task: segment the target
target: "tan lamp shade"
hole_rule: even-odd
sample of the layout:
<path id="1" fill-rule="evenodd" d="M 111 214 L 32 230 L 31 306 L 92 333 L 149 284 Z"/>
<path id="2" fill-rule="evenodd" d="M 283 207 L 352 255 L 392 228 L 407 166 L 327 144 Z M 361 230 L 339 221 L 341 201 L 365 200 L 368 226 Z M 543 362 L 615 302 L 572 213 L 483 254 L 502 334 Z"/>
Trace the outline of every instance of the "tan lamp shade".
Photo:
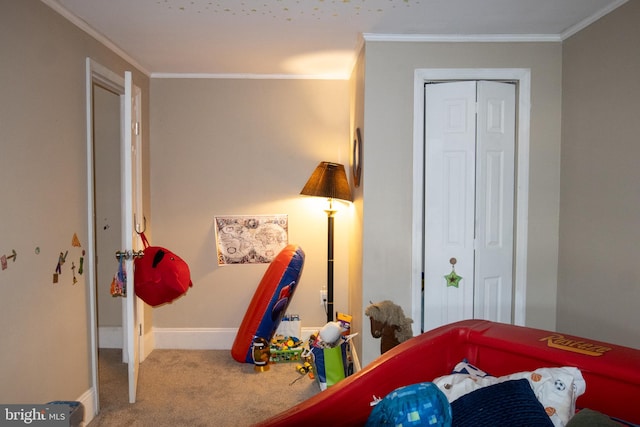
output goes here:
<path id="1" fill-rule="evenodd" d="M 344 166 L 341 164 L 323 161 L 316 168 L 299 194 L 305 195 L 352 201 L 351 190 L 347 178 Z"/>

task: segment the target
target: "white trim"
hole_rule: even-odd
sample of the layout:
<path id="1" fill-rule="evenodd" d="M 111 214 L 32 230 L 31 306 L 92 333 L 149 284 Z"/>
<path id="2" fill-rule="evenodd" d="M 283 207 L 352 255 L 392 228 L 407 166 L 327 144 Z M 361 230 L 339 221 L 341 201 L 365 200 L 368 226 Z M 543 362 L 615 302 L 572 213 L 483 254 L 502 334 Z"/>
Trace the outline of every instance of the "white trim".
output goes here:
<path id="1" fill-rule="evenodd" d="M 93 213 L 94 207 L 94 191 L 93 184 L 94 180 L 93 153 L 93 146 L 92 142 L 93 138 L 92 103 L 92 91 L 94 62 L 88 57 L 85 64 L 85 95 L 86 103 L 85 108 L 86 120 L 86 150 L 87 156 L 86 160 L 87 174 L 87 218 L 88 230 L 87 253 L 86 279 L 88 290 L 88 298 L 87 303 L 89 311 L 90 346 L 91 380 L 92 389 L 97 390 L 98 373 L 97 348 L 97 320 L 95 270 L 95 265 L 93 261 L 95 258 L 95 221 Z M 97 393 L 94 393 L 95 399 L 93 406 L 97 409 L 99 406 L 97 399 Z"/>
<path id="2" fill-rule="evenodd" d="M 550 34 L 450 34 L 389 34 L 363 33 L 364 41 L 393 42 L 458 42 L 462 43 L 475 42 L 481 43 L 486 42 L 559 42 L 563 41 L 560 35 Z"/>
<path id="3" fill-rule="evenodd" d="M 151 332 L 147 333 L 147 332 L 143 333 L 142 338 L 143 342 L 140 357 L 140 361 L 143 362 L 156 347 L 156 338 L 154 334 L 152 328 Z"/>
<path id="4" fill-rule="evenodd" d="M 195 350 L 199 349 L 204 350 L 230 350 L 237 334 L 238 328 L 152 328 L 151 333 L 144 334 L 146 342 L 145 349 L 174 349 Z M 113 327 L 99 327 L 99 348 L 123 348 L 123 336 L 122 327 L 117 326 Z M 301 329 L 301 335 L 300 339 L 304 341 L 308 340 L 310 335 L 318 331 L 320 327 L 309 327 Z M 146 357 L 151 351 L 144 356 Z"/>
<path id="5" fill-rule="evenodd" d="M 238 328 L 153 328 L 152 333 L 155 340 L 155 349 L 161 349 L 198 350 L 231 350 L 238 331 Z M 304 341 L 308 340 L 309 336 L 318 331 L 321 327 L 308 327 L 302 329 L 300 339 Z"/>
<path id="6" fill-rule="evenodd" d="M 63 6 L 54 0 L 40 0 L 45 4 L 65 18 L 80 29 L 92 37 L 126 61 L 148 76 L 151 74 L 126 52 L 119 47 L 112 41 L 89 25 L 89 24 L 68 10 Z"/>
<path id="7" fill-rule="evenodd" d="M 91 383 L 94 390 L 98 390 L 98 339 L 96 282 L 95 281 L 96 272 L 95 261 L 95 240 L 94 197 L 94 171 L 93 158 L 94 154 L 93 145 L 93 111 L 92 86 L 94 81 L 119 94 L 124 93 L 124 78 L 117 75 L 90 58 L 86 58 L 85 67 L 85 80 L 86 100 L 85 111 L 86 115 L 87 189 L 87 234 L 88 238 L 87 245 L 86 268 L 87 276 L 89 316 L 91 363 Z M 99 411 L 99 394 L 95 391 L 93 405 L 95 411 Z"/>
<path id="8" fill-rule="evenodd" d="M 76 401 L 80 402 L 84 407 L 84 420 L 81 426 L 87 426 L 94 418 L 97 413 L 97 410 L 93 403 L 96 401 L 96 390 L 92 387 L 80 396 Z"/>
<path id="9" fill-rule="evenodd" d="M 123 349 L 123 331 L 121 326 L 98 326 L 98 348 L 112 348 Z"/>
<path id="10" fill-rule="evenodd" d="M 298 337 L 303 341 L 308 341 L 311 335 L 318 332 L 321 328 L 323 326 L 319 326 L 317 327 L 302 327 L 301 330 L 301 337 Z"/>
<path id="11" fill-rule="evenodd" d="M 563 32 L 560 36 L 563 41 L 595 22 L 614 10 L 626 3 L 629 0 L 618 0 L 609 4 L 595 14 L 592 15 L 586 19 L 574 25 Z"/>
<path id="12" fill-rule="evenodd" d="M 174 78 L 185 79 L 253 79 L 268 80 L 272 79 L 291 80 L 348 80 L 350 76 L 341 74 L 335 75 L 331 74 L 327 75 L 306 75 L 284 74 L 262 74 L 240 73 L 217 74 L 213 73 L 169 73 L 155 72 L 151 74 L 150 78 L 159 78 L 170 79 Z"/>
<path id="13" fill-rule="evenodd" d="M 495 80 L 518 81 L 518 128 L 516 207 L 516 234 L 514 286 L 514 324 L 524 326 L 526 319 L 526 289 L 528 225 L 529 157 L 530 134 L 531 82 L 531 69 L 496 68 L 498 69 L 416 69 L 414 75 L 414 105 L 413 186 L 412 251 L 412 319 L 422 319 L 422 256 L 423 252 L 422 231 L 424 194 L 423 187 L 424 165 L 424 97 L 423 86 L 426 81 L 458 80 Z M 413 323 L 414 335 L 420 333 L 421 320 Z"/>
<path id="14" fill-rule="evenodd" d="M 224 350 L 231 349 L 234 340 L 237 333 L 237 329 L 227 328 L 153 328 L 153 334 L 155 337 L 155 349 L 172 349 L 195 350 Z"/>

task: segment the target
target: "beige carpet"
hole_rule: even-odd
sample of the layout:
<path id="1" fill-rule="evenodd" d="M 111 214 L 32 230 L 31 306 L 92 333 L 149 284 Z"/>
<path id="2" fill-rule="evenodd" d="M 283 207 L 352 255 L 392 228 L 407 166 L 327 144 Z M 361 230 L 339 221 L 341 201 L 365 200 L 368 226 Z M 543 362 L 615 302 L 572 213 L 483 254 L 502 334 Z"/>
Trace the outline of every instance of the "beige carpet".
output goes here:
<path id="1" fill-rule="evenodd" d="M 121 350 L 100 349 L 99 354 L 100 401 L 101 409 L 97 417 L 90 423 L 89 427 L 110 426 L 232 426 L 236 427 L 249 426 L 287 409 L 319 392 L 319 386 L 308 377 L 298 374 L 293 363 L 272 364 L 268 372 L 255 372 L 252 364 L 239 363 L 232 359 L 229 351 L 213 350 L 154 350 L 140 366 L 137 400 L 135 404 L 128 404 L 126 372 L 126 365 L 121 362 Z"/>

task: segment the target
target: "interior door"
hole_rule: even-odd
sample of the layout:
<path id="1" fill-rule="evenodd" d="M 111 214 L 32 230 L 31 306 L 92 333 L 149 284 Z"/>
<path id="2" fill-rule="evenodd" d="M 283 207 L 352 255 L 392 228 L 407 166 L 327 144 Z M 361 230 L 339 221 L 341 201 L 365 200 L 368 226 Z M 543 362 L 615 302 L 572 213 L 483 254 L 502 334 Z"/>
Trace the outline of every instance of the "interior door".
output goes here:
<path id="1" fill-rule="evenodd" d="M 126 298 L 123 298 L 123 330 L 124 338 L 123 359 L 128 365 L 129 403 L 135 403 L 140 359 L 140 338 L 142 329 L 138 299 L 135 294 L 134 271 L 133 265 L 134 255 L 140 248 L 141 242 L 135 230 L 141 226 L 138 222 L 143 218 L 142 212 L 135 209 L 141 209 L 141 202 L 140 145 L 140 89 L 132 85 L 132 77 L 131 72 L 125 72 L 125 83 L 122 109 L 123 113 L 123 130 L 121 152 L 121 162 L 122 170 L 121 189 L 122 199 L 121 203 L 122 213 L 122 246 L 125 258 L 126 280 Z"/>
<path id="2" fill-rule="evenodd" d="M 473 247 L 474 215 L 469 214 L 474 204 L 475 166 L 475 82 L 455 82 L 457 83 L 427 84 L 425 90 L 425 116 L 427 120 L 425 131 L 426 144 L 425 151 L 425 282 L 424 326 L 426 330 L 458 320 L 473 317 Z M 454 270 L 461 279 L 456 283 L 448 283 L 445 277 Z"/>
<path id="3" fill-rule="evenodd" d="M 424 280 L 424 326 L 426 330 L 463 319 L 482 318 L 510 323 L 512 299 L 514 155 L 515 147 L 515 86 L 508 83 L 464 81 L 430 84 L 425 85 L 425 175 Z"/>
<path id="4" fill-rule="evenodd" d="M 474 307 L 474 318 L 478 318 L 508 323 L 512 321 L 514 227 L 515 165 L 515 84 L 486 81 L 479 81 L 477 88 L 477 126 L 476 225 Z"/>

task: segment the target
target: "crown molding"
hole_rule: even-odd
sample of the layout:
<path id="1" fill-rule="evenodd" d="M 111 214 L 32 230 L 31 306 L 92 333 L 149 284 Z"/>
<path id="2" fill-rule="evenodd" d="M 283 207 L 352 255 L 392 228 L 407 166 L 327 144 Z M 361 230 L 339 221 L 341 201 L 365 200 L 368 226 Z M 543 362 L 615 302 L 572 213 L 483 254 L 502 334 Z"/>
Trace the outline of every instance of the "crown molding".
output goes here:
<path id="1" fill-rule="evenodd" d="M 595 14 L 569 28 L 560 35 L 560 36 L 563 41 L 568 38 L 590 25 L 624 4 L 629 0 L 617 0 L 601 10 Z"/>
<path id="2" fill-rule="evenodd" d="M 546 34 L 449 34 L 386 34 L 364 33 L 362 38 L 366 41 L 403 42 L 498 42 L 558 42 L 562 41 L 560 35 Z"/>
<path id="3" fill-rule="evenodd" d="M 135 67 L 145 75 L 150 76 L 150 72 L 133 58 L 108 38 L 90 26 L 87 22 L 70 12 L 55 0 L 41 0 L 41 2 L 48 6 L 83 31 L 92 37 L 126 61 Z"/>
<path id="4" fill-rule="evenodd" d="M 348 80 L 350 76 L 339 74 L 321 75 L 323 74 L 315 75 L 281 74 L 263 74 L 241 73 L 169 73 L 155 72 L 150 74 L 150 78 L 166 79 L 170 79 L 174 78 L 179 79 L 236 79 L 283 80 Z"/>

